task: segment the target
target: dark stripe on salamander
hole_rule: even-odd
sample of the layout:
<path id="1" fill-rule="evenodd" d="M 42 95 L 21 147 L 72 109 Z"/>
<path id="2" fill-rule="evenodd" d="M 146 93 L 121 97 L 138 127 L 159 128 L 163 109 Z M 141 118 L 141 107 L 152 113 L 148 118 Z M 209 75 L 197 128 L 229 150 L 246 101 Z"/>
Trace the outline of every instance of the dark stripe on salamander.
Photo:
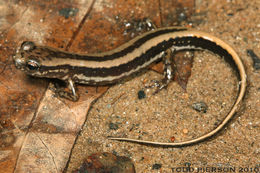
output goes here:
<path id="1" fill-rule="evenodd" d="M 149 40 L 160 35 L 169 33 L 174 32 L 188 30 L 185 28 L 168 28 L 170 29 L 159 30 L 146 35 L 147 36 L 142 37 L 134 42 L 134 43 L 130 45 L 126 48 L 119 52 L 115 52 L 115 53 L 111 55 L 99 56 L 82 55 L 76 54 L 72 54 L 68 52 L 58 51 L 55 49 L 51 49 L 47 47 L 37 47 L 40 49 L 44 49 L 39 52 L 48 52 L 48 55 L 45 57 L 48 59 L 52 59 L 52 57 L 59 58 L 73 59 L 82 60 L 96 61 L 100 62 L 101 61 L 112 60 L 123 56 L 133 51 L 138 48 L 144 43 Z M 37 51 L 36 48 L 35 51 Z"/>
<path id="2" fill-rule="evenodd" d="M 219 55 L 225 59 L 232 67 L 236 67 L 231 55 L 229 54 L 227 50 L 224 49 L 220 46 L 215 43 L 203 38 L 197 37 L 179 37 L 175 38 L 170 38 L 169 40 L 165 41 L 164 41 L 153 47 L 152 47 L 139 57 L 138 57 L 131 61 L 125 64 L 122 64 L 118 66 L 109 68 L 100 68 L 78 67 L 73 67 L 69 65 L 51 66 L 42 66 L 40 70 L 45 71 L 56 69 L 68 69 L 70 73 L 69 75 L 73 76 L 73 74 L 82 74 L 88 77 L 98 77 L 117 76 L 122 75 L 120 74 L 125 73 L 137 68 L 139 66 L 150 60 L 156 56 L 153 55 L 157 55 L 164 51 L 173 46 L 179 47 L 180 48 L 185 46 L 189 47 L 190 46 L 194 46 L 194 49 L 199 48 L 200 48 L 211 51 L 212 52 Z M 235 69 L 238 74 L 239 70 L 237 68 L 233 68 Z M 173 45 L 174 41 L 176 43 Z M 238 75 L 239 79 L 240 79 L 239 75 Z"/>
<path id="3" fill-rule="evenodd" d="M 187 46 L 194 46 L 195 48 L 199 48 L 210 51 L 211 52 L 217 55 L 218 55 L 226 61 L 235 71 L 236 75 L 239 80 L 241 80 L 238 67 L 235 62 L 231 54 L 227 50 L 216 44 L 216 42 L 213 42 L 209 40 L 199 37 L 193 36 L 195 37 L 179 37 L 175 38 L 176 43 L 174 46 L 178 47 Z"/>
<path id="4" fill-rule="evenodd" d="M 118 76 L 124 73 L 131 71 L 132 69 L 136 69 L 137 67 L 142 65 L 153 58 L 155 58 L 155 56 L 171 47 L 173 42 L 172 38 L 167 41 L 164 41 L 149 49 L 143 54 L 139 57 L 138 57 L 131 61 L 125 64 L 122 64 L 118 66 L 109 68 L 96 68 L 82 67 L 70 66 L 69 64 L 65 65 L 51 66 L 41 66 L 40 71 L 40 72 L 58 69 L 68 69 L 68 70 L 70 74 L 69 75 L 73 76 L 73 74 L 82 74 L 88 77 L 101 77 L 114 76 Z"/>

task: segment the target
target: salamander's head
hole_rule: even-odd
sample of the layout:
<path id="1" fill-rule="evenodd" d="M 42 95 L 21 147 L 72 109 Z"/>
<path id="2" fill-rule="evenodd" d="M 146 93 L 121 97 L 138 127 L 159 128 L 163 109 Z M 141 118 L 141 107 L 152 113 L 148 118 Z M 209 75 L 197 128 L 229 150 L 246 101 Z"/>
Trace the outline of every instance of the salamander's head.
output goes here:
<path id="1" fill-rule="evenodd" d="M 24 41 L 21 45 L 14 56 L 13 57 L 14 63 L 16 67 L 17 68 L 32 76 L 41 77 L 54 78 L 63 79 L 65 75 L 66 75 L 64 71 L 61 72 L 61 70 L 55 67 L 51 67 L 51 65 L 54 60 L 55 55 L 53 50 L 47 47 L 40 46 L 36 46 L 34 42 L 28 41 Z"/>
<path id="2" fill-rule="evenodd" d="M 40 66 L 40 63 L 38 59 L 33 57 L 27 56 L 27 54 L 32 52 L 36 47 L 34 43 L 29 41 L 27 41 L 22 43 L 20 49 L 18 49 L 16 53 L 13 57 L 16 68 L 21 69 L 23 71 L 25 71 L 30 74 L 35 72 L 39 70 Z"/>

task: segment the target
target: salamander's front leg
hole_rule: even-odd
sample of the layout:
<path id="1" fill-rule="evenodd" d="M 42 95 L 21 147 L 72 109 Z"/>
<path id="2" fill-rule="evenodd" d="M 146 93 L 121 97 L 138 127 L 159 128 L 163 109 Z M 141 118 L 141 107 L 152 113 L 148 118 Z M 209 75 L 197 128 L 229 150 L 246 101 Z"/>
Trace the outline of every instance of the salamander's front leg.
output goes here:
<path id="1" fill-rule="evenodd" d="M 67 88 L 61 87 L 59 85 L 55 85 L 54 88 L 54 92 L 60 97 L 65 98 L 72 101 L 76 101 L 80 98 L 79 97 L 76 93 L 75 85 L 71 78 L 70 78 L 66 81 L 69 91 L 66 91 Z"/>
<path id="2" fill-rule="evenodd" d="M 156 91 L 153 93 L 155 94 L 159 92 L 161 90 L 165 88 L 166 88 L 173 78 L 174 70 L 173 72 L 172 64 L 173 50 L 169 49 L 165 51 L 165 54 L 163 58 L 164 68 L 164 78 L 160 81 L 154 81 L 154 84 L 151 86 L 147 86 L 150 87 L 157 87 Z"/>

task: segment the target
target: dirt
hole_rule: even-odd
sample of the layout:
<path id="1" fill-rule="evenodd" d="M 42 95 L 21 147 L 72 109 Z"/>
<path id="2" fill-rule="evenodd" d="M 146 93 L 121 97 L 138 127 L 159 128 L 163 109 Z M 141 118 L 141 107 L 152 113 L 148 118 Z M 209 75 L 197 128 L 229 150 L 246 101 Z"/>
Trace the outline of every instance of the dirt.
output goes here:
<path id="1" fill-rule="evenodd" d="M 260 0 L 249 1 L 237 0 L 221 0 L 219 1 L 197 1 L 195 13 L 191 18 L 191 22 L 196 29 L 210 33 L 220 38 L 235 48 L 246 68 L 248 84 L 246 95 L 241 109 L 221 132 L 209 140 L 190 146 L 178 148 L 155 147 L 131 143 L 108 140 L 106 136 L 114 136 L 165 142 L 170 142 L 173 138 L 177 141 L 189 140 L 200 136 L 212 130 L 226 116 L 235 100 L 237 91 L 238 81 L 231 68 L 224 60 L 209 52 L 196 52 L 192 69 L 192 73 L 189 79 L 186 92 L 176 82 L 172 82 L 167 89 L 162 91 L 155 95 L 152 94 L 153 90 L 144 88 L 146 83 L 154 79 L 161 79 L 162 75 L 150 70 L 140 74 L 130 80 L 113 86 L 94 104 L 88 114 L 86 122 L 73 149 L 69 165 L 68 172 L 77 169 L 85 157 L 97 152 L 110 152 L 131 158 L 134 163 L 136 172 L 177 172 L 188 166 L 198 172 L 214 172 L 214 168 L 220 172 L 230 170 L 255 172 L 260 170 L 260 158 L 259 154 L 260 142 L 260 118 L 260 71 L 254 69 L 252 60 L 247 54 L 247 49 L 252 49 L 260 57 Z M 206 113 L 194 111 L 192 104 L 204 101 L 208 107 Z M 146 97 L 138 100 L 138 94 L 140 90 L 144 91 Z M 153 165 L 162 165 L 157 167 Z"/>

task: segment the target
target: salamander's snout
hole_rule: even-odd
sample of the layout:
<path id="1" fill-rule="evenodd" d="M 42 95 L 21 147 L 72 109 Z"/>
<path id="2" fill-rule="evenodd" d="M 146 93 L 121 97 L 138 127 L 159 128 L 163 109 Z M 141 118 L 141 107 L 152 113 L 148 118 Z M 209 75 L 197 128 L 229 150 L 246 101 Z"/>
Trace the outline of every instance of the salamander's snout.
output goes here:
<path id="1" fill-rule="evenodd" d="M 14 65 L 15 63 L 16 68 L 23 70 L 25 70 L 23 68 L 25 64 L 25 60 L 22 56 L 19 49 L 18 49 L 15 55 L 13 55 Z"/>
<path id="2" fill-rule="evenodd" d="M 25 69 L 27 62 L 25 56 L 24 58 L 25 53 L 30 52 L 36 47 L 34 43 L 30 41 L 25 41 L 21 44 L 20 48 L 18 48 L 15 55 L 13 55 L 14 65 L 15 63 L 16 68 L 23 70 L 25 70 Z"/>

